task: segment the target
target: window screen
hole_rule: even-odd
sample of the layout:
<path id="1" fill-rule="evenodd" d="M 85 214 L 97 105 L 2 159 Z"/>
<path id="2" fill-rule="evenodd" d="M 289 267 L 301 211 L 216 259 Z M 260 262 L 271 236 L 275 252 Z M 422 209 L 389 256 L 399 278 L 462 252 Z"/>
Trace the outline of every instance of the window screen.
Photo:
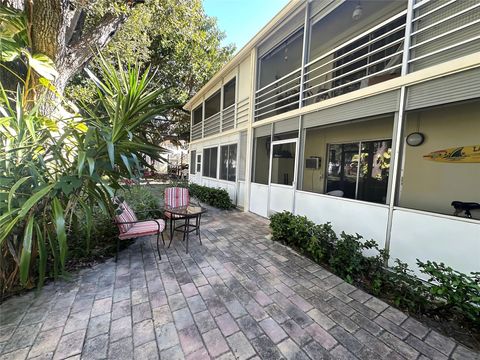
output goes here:
<path id="1" fill-rule="evenodd" d="M 220 151 L 220 179 L 231 181 L 236 181 L 237 144 L 232 144 L 230 145 L 221 146 Z"/>
<path id="2" fill-rule="evenodd" d="M 224 93 L 223 104 L 223 108 L 225 109 L 235 103 L 235 95 L 236 79 L 234 78 L 224 85 L 223 89 Z"/>
<path id="3" fill-rule="evenodd" d="M 194 150 L 192 150 L 190 154 L 190 164 L 189 166 L 190 170 L 190 174 L 195 174 L 196 172 L 196 151 Z"/>
<path id="4" fill-rule="evenodd" d="M 213 95 L 205 101 L 205 119 L 206 119 L 220 112 L 220 90 Z"/>
<path id="5" fill-rule="evenodd" d="M 203 149 L 203 176 L 214 178 L 218 177 L 217 176 L 217 168 L 218 148 L 216 147 L 213 148 Z"/>
<path id="6" fill-rule="evenodd" d="M 195 125 L 202 122 L 202 105 L 200 105 L 200 106 L 195 109 L 194 108 L 193 115 L 193 125 Z"/>

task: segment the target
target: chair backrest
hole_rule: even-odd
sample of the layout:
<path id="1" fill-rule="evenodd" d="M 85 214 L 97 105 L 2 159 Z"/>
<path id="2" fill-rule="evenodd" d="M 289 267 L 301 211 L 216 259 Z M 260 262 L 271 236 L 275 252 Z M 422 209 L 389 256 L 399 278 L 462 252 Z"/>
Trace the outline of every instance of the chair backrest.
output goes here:
<path id="1" fill-rule="evenodd" d="M 125 201 L 121 201 L 117 198 L 115 198 L 114 201 L 118 206 L 118 213 L 115 217 L 120 233 L 124 233 L 128 231 L 134 224 L 118 224 L 124 222 L 133 222 L 138 220 L 134 212 L 130 207 Z"/>
<path id="2" fill-rule="evenodd" d="M 175 187 L 170 187 L 165 189 L 165 206 L 172 207 L 172 208 L 184 206 L 188 206 L 190 201 L 189 192 L 187 188 Z"/>

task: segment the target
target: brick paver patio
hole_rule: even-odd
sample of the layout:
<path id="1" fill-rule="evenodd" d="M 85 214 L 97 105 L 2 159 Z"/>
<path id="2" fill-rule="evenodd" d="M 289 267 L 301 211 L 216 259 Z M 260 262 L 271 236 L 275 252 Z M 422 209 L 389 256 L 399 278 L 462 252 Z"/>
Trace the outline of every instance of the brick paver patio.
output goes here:
<path id="1" fill-rule="evenodd" d="M 38 298 L 32 293 L 10 299 L 0 306 L 0 359 L 105 359 L 218 359 L 405 359 L 478 359 L 479 355 L 432 330 L 383 302 L 348 284 L 307 259 L 280 245 L 264 238 L 268 233 L 268 221 L 251 214 L 211 210 L 203 220 L 203 247 L 194 238 L 190 243 L 190 254 L 185 254 L 183 242 L 177 239 L 169 250 L 162 250 L 162 261 L 158 260 L 152 238 L 140 239 L 120 254 L 118 262 L 109 261 L 75 275 L 73 281 L 47 285 Z"/>

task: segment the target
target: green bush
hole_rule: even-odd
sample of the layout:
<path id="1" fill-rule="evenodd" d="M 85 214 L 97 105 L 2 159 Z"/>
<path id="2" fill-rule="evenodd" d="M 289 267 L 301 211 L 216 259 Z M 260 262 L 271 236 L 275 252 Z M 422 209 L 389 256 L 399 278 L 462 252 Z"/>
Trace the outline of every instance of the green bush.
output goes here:
<path id="1" fill-rule="evenodd" d="M 470 277 L 447 266 L 443 263 L 439 264 L 428 260 L 425 264 L 417 259 L 417 264 L 421 272 L 430 277 L 428 281 L 432 284 L 428 289 L 431 296 L 438 301 L 437 311 L 443 311 L 453 309 L 467 315 L 470 319 L 480 323 L 480 272 L 472 272 Z"/>
<path id="2" fill-rule="evenodd" d="M 275 213 L 270 218 L 270 227 L 272 231 L 272 239 L 294 248 L 305 254 L 317 262 L 329 268 L 336 274 L 348 282 L 359 284 L 375 295 L 380 294 L 392 301 L 399 307 L 417 313 L 432 313 L 446 315 L 454 313 L 472 321 L 475 326 L 480 326 L 480 273 L 471 273 L 470 277 L 444 265 L 429 261 L 425 263 L 417 260 L 419 270 L 430 277 L 429 281 L 425 282 L 415 276 L 406 264 L 397 259 L 391 268 L 384 268 L 389 257 L 385 251 L 379 248 L 377 243 L 372 240 L 365 241 L 359 234 L 351 235 L 342 232 L 338 238 L 329 223 L 317 225 L 304 216 L 293 215 L 289 212 Z M 375 254 L 371 256 L 365 256 L 366 252 Z"/>
<path id="3" fill-rule="evenodd" d="M 200 201 L 209 205 L 222 209 L 230 209 L 234 207 L 234 204 L 232 203 L 228 193 L 226 190 L 218 188 L 212 188 L 192 183 L 190 183 L 188 187 L 191 196 L 196 198 Z"/>

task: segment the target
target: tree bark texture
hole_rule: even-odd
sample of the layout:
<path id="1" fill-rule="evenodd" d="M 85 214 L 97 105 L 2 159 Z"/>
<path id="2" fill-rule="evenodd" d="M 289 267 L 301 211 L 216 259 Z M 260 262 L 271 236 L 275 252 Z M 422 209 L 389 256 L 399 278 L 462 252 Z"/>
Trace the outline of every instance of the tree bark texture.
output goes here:
<path id="1" fill-rule="evenodd" d="M 38 53 L 44 54 L 51 58 L 55 64 L 59 75 L 55 80 L 54 84 L 59 92 L 63 93 L 70 78 L 83 68 L 83 67 L 92 57 L 97 48 L 101 49 L 105 46 L 125 19 L 125 17 L 107 13 L 100 21 L 96 27 L 86 34 L 83 30 L 84 18 L 83 9 L 77 8 L 68 0 L 24 0 L 24 5 L 30 27 L 29 32 L 33 54 Z M 2 0 L 2 2 L 16 2 L 20 4 L 21 0 Z"/>

